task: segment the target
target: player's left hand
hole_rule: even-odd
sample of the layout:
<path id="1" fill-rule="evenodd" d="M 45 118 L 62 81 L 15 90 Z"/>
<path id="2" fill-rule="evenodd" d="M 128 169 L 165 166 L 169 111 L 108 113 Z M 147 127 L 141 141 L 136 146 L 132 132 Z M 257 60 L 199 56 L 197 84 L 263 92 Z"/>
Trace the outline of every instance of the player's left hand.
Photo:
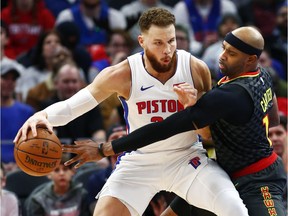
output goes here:
<path id="1" fill-rule="evenodd" d="M 89 139 L 88 140 L 74 141 L 75 145 L 62 145 L 62 151 L 65 152 L 70 153 L 77 154 L 76 156 L 69 160 L 65 162 L 65 166 L 68 166 L 72 164 L 77 162 L 77 164 L 73 167 L 76 169 L 80 167 L 84 164 L 88 162 L 98 161 L 102 159 L 103 158 L 98 152 L 98 146 L 99 144 Z"/>
<path id="2" fill-rule="evenodd" d="M 177 93 L 179 102 L 186 108 L 189 106 L 193 106 L 197 101 L 197 95 L 198 91 L 192 85 L 188 83 L 182 83 L 178 85 L 175 85 L 174 87 L 174 91 Z"/>

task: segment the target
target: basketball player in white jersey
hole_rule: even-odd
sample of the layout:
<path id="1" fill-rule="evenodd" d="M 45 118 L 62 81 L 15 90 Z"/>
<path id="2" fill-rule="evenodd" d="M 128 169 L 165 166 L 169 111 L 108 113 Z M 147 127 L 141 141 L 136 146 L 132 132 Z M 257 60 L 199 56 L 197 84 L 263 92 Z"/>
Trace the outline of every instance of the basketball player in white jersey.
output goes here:
<path id="1" fill-rule="evenodd" d="M 183 83 L 188 83 L 196 88 L 196 90 L 187 86 L 186 99 L 192 99 L 202 94 L 210 89 L 211 85 L 210 73 L 206 65 L 186 51 L 176 50 L 175 25 L 174 15 L 164 9 L 152 8 L 143 13 L 139 21 L 141 33 L 138 38 L 139 43 L 144 51 L 140 53 L 136 53 L 117 65 L 106 68 L 98 75 L 92 83 L 69 99 L 52 105 L 44 110 L 37 113 L 26 122 L 19 131 L 15 138 L 15 142 L 21 137 L 26 138 L 27 130 L 31 129 L 36 136 L 36 125 L 44 125 L 52 132 L 52 126 L 58 126 L 66 124 L 96 106 L 111 95 L 116 92 L 121 100 L 124 109 L 128 133 L 144 125 L 161 120 L 184 108 L 177 99 L 177 95 L 173 90 L 173 86 Z M 134 151 L 125 153 L 119 160 L 115 170 L 110 177 L 97 197 L 99 199 L 95 208 L 94 216 L 142 215 L 154 195 L 161 190 L 174 192 L 191 204 L 208 210 L 222 216 L 248 216 L 247 210 L 227 174 L 213 161 L 206 157 L 206 152 L 199 141 L 196 132 L 190 131 L 172 137 L 168 139 Z M 97 146 L 102 146 L 88 139 L 88 141 L 80 142 L 80 150 L 68 146 L 65 150 L 79 154 L 68 163 L 78 162 L 76 168 L 89 161 L 97 161 Z"/>

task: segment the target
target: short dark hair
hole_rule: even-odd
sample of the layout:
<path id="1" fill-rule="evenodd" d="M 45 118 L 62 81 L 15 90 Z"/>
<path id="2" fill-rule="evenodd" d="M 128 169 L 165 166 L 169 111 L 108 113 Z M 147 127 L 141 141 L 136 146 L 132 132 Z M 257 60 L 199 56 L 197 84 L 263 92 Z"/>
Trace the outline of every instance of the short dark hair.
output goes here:
<path id="1" fill-rule="evenodd" d="M 141 32 L 144 32 L 149 30 L 152 24 L 160 27 L 164 27 L 168 26 L 172 24 L 175 25 L 175 16 L 167 10 L 163 8 L 152 7 L 144 12 L 139 19 L 139 22 L 138 22 Z"/>

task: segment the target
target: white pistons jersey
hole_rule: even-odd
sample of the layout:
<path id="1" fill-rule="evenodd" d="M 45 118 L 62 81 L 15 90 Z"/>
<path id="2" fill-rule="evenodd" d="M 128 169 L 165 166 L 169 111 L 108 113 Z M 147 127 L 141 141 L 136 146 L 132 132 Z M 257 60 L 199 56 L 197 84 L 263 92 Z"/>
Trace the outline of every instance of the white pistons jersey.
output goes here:
<path id="1" fill-rule="evenodd" d="M 138 53 L 128 57 L 131 70 L 131 77 L 132 81 L 130 95 L 128 100 L 121 99 L 124 110 L 124 116 L 126 121 L 128 132 L 129 133 L 138 128 L 153 122 L 161 121 L 174 113 L 184 109 L 182 104 L 178 100 L 177 94 L 173 90 L 173 86 L 182 83 L 187 82 L 194 86 L 191 73 L 190 62 L 191 54 L 183 50 L 176 50 L 177 58 L 177 68 L 175 74 L 164 84 L 149 74 L 146 70 L 143 63 L 143 53 Z M 156 152 L 160 151 L 160 152 L 172 150 L 181 150 L 189 148 L 194 144 L 194 145 L 198 144 L 198 135 L 193 131 L 189 131 L 174 136 L 167 139 L 139 149 L 142 153 Z M 200 143 L 199 147 L 203 147 Z"/>

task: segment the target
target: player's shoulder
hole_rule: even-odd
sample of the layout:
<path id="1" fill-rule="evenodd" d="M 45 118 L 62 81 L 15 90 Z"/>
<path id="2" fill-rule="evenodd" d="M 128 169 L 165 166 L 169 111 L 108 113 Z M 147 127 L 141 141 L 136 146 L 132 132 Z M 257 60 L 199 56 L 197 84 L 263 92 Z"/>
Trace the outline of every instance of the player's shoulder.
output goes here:
<path id="1" fill-rule="evenodd" d="M 209 71 L 207 64 L 201 59 L 198 58 L 191 54 L 190 61 L 191 61 L 191 65 L 194 69 L 198 69 L 207 71 L 207 70 Z"/>
<path id="2" fill-rule="evenodd" d="M 211 74 L 209 69 L 206 63 L 202 60 L 192 55 L 191 54 L 190 60 L 190 64 L 192 76 L 194 81 L 194 85 L 196 89 L 200 92 L 203 91 L 205 92 L 211 89 Z"/>
<path id="3" fill-rule="evenodd" d="M 101 71 L 99 75 L 102 74 L 106 76 L 107 78 L 111 79 L 112 77 L 119 76 L 124 76 L 130 74 L 131 68 L 130 70 L 130 65 L 127 59 L 126 59 L 117 64 L 107 67 Z"/>
<path id="4" fill-rule="evenodd" d="M 209 69 L 206 63 L 202 60 L 196 57 L 189 52 L 188 52 L 184 50 L 177 50 L 177 54 L 179 57 L 183 56 L 187 58 L 188 60 L 189 58 L 190 63 L 191 71 L 200 71 L 209 72 Z"/>

